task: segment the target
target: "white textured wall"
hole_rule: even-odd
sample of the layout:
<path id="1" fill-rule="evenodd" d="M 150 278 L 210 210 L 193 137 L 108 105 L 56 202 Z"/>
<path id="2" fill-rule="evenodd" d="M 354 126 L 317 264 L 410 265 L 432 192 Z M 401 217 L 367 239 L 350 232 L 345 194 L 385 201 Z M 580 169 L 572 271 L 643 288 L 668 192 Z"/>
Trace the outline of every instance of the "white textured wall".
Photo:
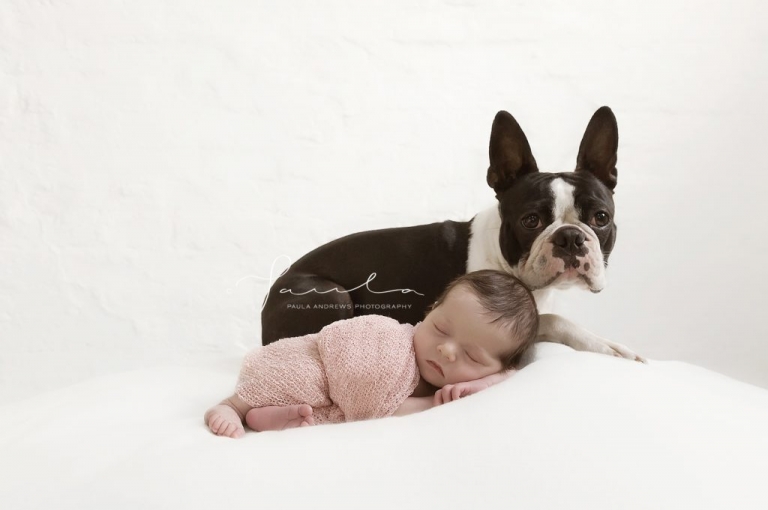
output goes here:
<path id="1" fill-rule="evenodd" d="M 768 388 L 767 282 L 766 173 L 768 8 L 761 2 L 609 2 L 523 1 L 325 2 L 49 1 L 0 0 L 0 403 L 99 374 L 150 365 L 197 362 L 239 354 L 259 341 L 259 309 L 268 283 L 248 276 L 268 277 L 273 261 L 281 255 L 296 257 L 324 242 L 353 231 L 469 217 L 494 200 L 484 181 L 490 125 L 496 110 L 509 109 L 525 129 L 542 170 L 572 170 L 580 137 L 593 110 L 604 104 L 612 106 L 620 125 L 618 205 L 619 240 L 611 262 L 609 289 L 600 295 L 568 294 L 559 301 L 559 310 L 588 327 L 654 358 L 686 360 Z"/>

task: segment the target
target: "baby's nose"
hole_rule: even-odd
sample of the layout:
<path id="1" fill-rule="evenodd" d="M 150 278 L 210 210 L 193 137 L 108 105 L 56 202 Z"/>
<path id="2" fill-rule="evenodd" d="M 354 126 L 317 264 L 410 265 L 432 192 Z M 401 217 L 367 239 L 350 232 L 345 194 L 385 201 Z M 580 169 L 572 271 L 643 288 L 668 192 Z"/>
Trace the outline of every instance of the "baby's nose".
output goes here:
<path id="1" fill-rule="evenodd" d="M 446 359 L 451 362 L 455 361 L 456 358 L 455 353 L 455 349 L 451 346 L 447 344 L 440 344 L 437 348 L 438 352 Z"/>

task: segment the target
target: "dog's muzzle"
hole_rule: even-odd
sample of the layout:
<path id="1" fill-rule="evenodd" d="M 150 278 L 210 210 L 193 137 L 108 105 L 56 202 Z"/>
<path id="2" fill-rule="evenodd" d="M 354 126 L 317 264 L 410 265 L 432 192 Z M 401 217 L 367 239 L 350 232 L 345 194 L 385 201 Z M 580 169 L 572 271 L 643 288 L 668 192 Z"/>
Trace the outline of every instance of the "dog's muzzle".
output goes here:
<path id="1" fill-rule="evenodd" d="M 521 278 L 530 288 L 537 289 L 551 285 L 562 288 L 573 286 L 583 286 L 593 292 L 600 292 L 605 285 L 603 260 L 599 242 L 595 236 L 574 225 L 562 225 L 548 236 L 542 236 L 541 241 L 535 244 L 530 255 L 520 269 L 519 273 Z"/>

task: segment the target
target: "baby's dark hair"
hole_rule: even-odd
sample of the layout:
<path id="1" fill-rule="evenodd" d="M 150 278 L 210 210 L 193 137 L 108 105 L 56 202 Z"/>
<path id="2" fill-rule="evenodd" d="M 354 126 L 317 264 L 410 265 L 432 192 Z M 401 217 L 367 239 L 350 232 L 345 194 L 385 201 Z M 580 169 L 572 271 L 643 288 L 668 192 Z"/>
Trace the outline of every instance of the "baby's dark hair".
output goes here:
<path id="1" fill-rule="evenodd" d="M 511 338 L 520 339 L 520 345 L 503 355 L 501 360 L 505 370 L 517 367 L 521 361 L 524 353 L 535 342 L 539 325 L 538 310 L 532 293 L 521 281 L 510 274 L 494 270 L 479 270 L 459 276 L 451 282 L 427 312 L 428 313 L 442 304 L 448 294 L 454 289 L 460 286 L 467 288 L 477 299 L 482 308 L 486 311 L 488 315 L 495 316 L 490 322 L 498 322 L 509 331 Z"/>

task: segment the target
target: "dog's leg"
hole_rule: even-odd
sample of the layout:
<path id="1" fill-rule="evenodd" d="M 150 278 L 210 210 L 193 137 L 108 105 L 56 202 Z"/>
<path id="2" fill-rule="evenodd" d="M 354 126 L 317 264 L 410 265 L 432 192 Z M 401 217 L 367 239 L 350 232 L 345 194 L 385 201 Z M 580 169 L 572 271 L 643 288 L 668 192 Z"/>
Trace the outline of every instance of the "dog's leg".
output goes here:
<path id="1" fill-rule="evenodd" d="M 284 338 L 296 337 L 318 332 L 325 326 L 333 322 L 354 317 L 354 306 L 349 294 L 343 286 L 321 277 L 312 274 L 288 272 L 276 280 L 270 290 L 261 315 L 262 323 L 262 346 Z"/>
<path id="2" fill-rule="evenodd" d="M 540 314 L 539 319 L 539 329 L 536 341 L 546 341 L 564 344 L 576 350 L 594 352 L 621 357 L 645 363 L 648 363 L 644 358 L 635 353 L 624 345 L 610 341 L 600 337 L 556 314 Z"/>

